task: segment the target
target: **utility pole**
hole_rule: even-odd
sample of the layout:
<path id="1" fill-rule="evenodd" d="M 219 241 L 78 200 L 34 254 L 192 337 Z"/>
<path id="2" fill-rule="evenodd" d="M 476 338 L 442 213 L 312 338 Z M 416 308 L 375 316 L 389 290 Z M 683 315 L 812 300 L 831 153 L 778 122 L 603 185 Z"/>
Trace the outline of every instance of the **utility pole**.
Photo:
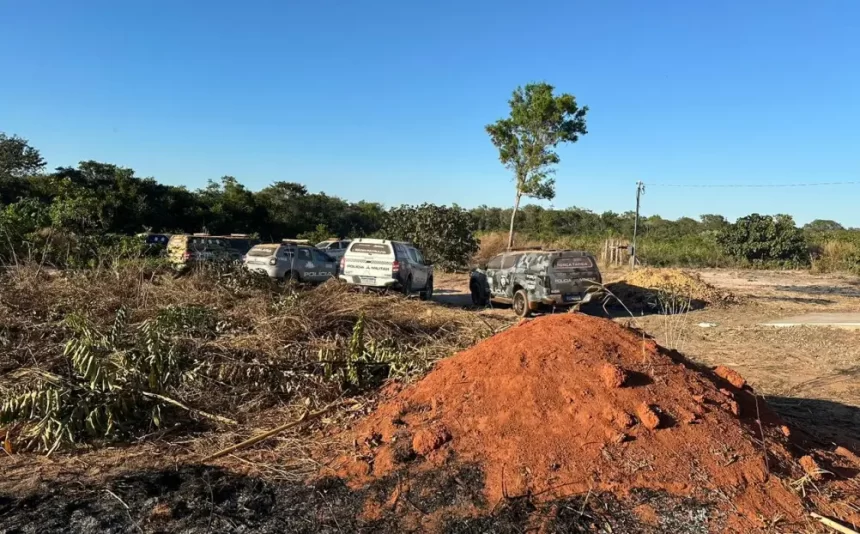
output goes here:
<path id="1" fill-rule="evenodd" d="M 637 185 L 636 194 L 636 205 L 633 235 L 631 257 L 631 268 L 635 268 L 636 264 L 637 252 L 636 244 L 637 238 L 641 195 L 644 191 L 645 187 L 643 181 L 639 181 L 635 184 Z"/>

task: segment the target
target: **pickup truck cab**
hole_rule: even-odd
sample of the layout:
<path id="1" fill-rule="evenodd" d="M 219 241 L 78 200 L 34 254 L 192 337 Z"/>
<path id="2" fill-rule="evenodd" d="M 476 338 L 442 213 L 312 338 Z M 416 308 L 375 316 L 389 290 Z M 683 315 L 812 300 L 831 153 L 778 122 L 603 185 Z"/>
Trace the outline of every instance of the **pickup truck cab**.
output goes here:
<path id="1" fill-rule="evenodd" d="M 372 288 L 401 290 L 407 297 L 417 291 L 422 300 L 432 299 L 433 289 L 433 266 L 426 262 L 421 252 L 408 243 L 379 239 L 362 238 L 351 242 L 340 262 L 340 279 L 350 284 Z"/>

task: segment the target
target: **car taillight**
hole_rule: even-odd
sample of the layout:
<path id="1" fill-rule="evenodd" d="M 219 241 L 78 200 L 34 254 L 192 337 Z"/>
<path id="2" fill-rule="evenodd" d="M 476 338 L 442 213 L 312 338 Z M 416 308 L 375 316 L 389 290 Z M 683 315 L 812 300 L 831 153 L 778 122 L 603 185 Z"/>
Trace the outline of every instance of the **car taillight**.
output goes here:
<path id="1" fill-rule="evenodd" d="M 339 268 L 342 273 L 345 269 L 346 261 L 345 256 L 343 257 L 341 257 L 339 264 Z"/>
<path id="2" fill-rule="evenodd" d="M 395 260 L 392 265 L 392 272 L 395 274 L 399 273 L 400 269 L 400 262 Z"/>
<path id="3" fill-rule="evenodd" d="M 269 263 L 269 265 L 273 266 L 277 264 L 277 258 L 273 257 L 272 259 L 271 257 L 268 263 Z"/>

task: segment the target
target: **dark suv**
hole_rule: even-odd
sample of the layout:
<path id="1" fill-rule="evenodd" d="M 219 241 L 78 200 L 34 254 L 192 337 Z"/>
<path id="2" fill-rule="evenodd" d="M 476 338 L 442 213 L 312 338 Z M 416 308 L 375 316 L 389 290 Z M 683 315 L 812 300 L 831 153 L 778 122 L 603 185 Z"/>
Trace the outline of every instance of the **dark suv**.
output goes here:
<path id="1" fill-rule="evenodd" d="M 593 284 L 602 282 L 595 258 L 586 252 L 565 250 L 530 250 L 526 251 L 511 251 L 495 256 L 485 265 L 471 273 L 470 288 L 473 303 L 481 307 L 491 302 L 511 304 L 516 314 L 524 318 L 541 306 L 554 307 L 567 307 L 588 302 L 593 293 L 588 291 Z"/>

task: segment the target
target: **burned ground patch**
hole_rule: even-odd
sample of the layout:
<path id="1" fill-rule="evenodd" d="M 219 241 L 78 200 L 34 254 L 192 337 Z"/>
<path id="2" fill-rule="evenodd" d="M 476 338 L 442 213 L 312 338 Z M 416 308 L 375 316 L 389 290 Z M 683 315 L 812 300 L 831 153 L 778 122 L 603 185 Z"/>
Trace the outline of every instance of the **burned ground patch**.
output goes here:
<path id="1" fill-rule="evenodd" d="M 281 483 L 238 475 L 216 468 L 194 466 L 172 471 L 139 472 L 96 484 L 45 485 L 32 493 L 20 496 L 0 495 L 0 532 L 5 534 L 101 532 L 179 533 L 218 532 L 241 533 L 390 533 L 436 531 L 454 534 L 522 532 L 537 525 L 547 532 L 590 532 L 607 526 L 617 532 L 707 532 L 711 512 L 706 505 L 654 492 L 635 492 L 630 501 L 622 503 L 610 494 L 593 494 L 553 501 L 540 501 L 529 496 L 513 498 L 490 506 L 480 495 L 484 474 L 474 465 L 431 470 L 409 481 L 409 490 L 402 490 L 403 479 L 396 475 L 385 477 L 362 489 L 349 489 L 340 478 L 326 477 L 307 484 Z M 653 509 L 653 518 L 641 517 L 634 511 L 644 504 Z M 373 518 L 367 516 L 368 505 L 388 501 Z"/>

